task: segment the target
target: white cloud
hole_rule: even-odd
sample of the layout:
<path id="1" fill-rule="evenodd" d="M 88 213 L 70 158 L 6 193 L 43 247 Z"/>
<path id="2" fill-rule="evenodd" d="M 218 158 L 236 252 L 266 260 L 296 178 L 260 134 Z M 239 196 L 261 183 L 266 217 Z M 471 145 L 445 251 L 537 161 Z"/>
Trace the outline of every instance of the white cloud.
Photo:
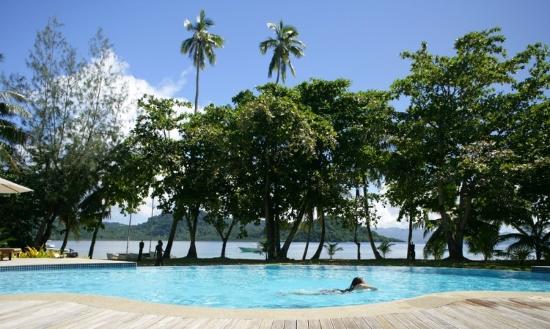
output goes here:
<path id="1" fill-rule="evenodd" d="M 132 75 L 129 71 L 129 64 L 114 54 L 110 59 L 112 66 L 117 68 L 122 75 L 120 83 L 120 88 L 125 88 L 128 94 L 128 98 L 123 106 L 124 110 L 124 116 L 122 122 L 122 131 L 126 136 L 134 126 L 135 122 L 139 113 L 137 105 L 138 101 L 145 94 L 163 98 L 175 98 L 181 101 L 187 102 L 188 100 L 177 96 L 187 84 L 187 75 L 189 70 L 183 70 L 175 80 L 169 77 L 162 80 L 158 85 L 154 85 L 143 79 Z M 137 224 L 145 222 L 152 215 L 151 198 L 147 197 L 136 213 L 132 215 L 132 224 Z M 113 207 L 111 213 L 111 221 L 123 223 L 128 223 L 130 217 L 122 214 L 119 207 Z M 192 108 L 185 107 L 176 109 L 182 112 L 192 112 Z M 154 215 L 160 214 L 160 210 L 154 208 Z"/>
<path id="2" fill-rule="evenodd" d="M 395 207 L 390 206 L 380 201 L 374 203 L 374 207 L 378 216 L 380 217 L 376 226 L 378 228 L 398 227 L 401 228 L 408 228 L 408 223 L 405 219 L 398 223 L 397 220 L 400 209 Z"/>
<path id="3" fill-rule="evenodd" d="M 155 85 L 144 79 L 135 76 L 130 73 L 130 65 L 125 61 L 113 53 L 109 60 L 109 64 L 117 71 L 121 73 L 121 77 L 118 88 L 126 90 L 128 96 L 123 106 L 122 131 L 125 135 L 132 129 L 139 113 L 139 110 L 137 106 L 138 100 L 146 94 L 155 96 L 161 98 L 175 98 L 181 101 L 187 102 L 188 100 L 177 96 L 187 84 L 187 76 L 190 69 L 182 70 L 176 79 L 169 77 L 162 79 L 160 83 Z M 184 108 L 179 111 L 191 112 L 192 108 Z"/>

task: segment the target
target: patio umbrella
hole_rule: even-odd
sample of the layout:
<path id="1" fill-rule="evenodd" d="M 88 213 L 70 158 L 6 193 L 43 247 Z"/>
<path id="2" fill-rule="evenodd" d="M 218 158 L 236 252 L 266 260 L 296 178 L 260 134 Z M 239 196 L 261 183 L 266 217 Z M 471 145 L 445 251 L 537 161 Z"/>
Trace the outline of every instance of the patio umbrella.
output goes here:
<path id="1" fill-rule="evenodd" d="M 0 179 L 0 194 L 12 194 L 17 193 L 32 192 L 33 190 L 23 186 L 17 184 L 5 179 L 1 178 Z"/>

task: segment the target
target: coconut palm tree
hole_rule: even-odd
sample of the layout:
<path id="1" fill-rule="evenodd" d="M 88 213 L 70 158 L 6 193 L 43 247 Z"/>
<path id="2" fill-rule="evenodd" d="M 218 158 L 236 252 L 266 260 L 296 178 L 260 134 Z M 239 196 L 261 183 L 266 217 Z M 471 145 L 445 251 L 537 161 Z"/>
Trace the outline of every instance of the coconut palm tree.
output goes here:
<path id="1" fill-rule="evenodd" d="M 188 54 L 193 60 L 193 64 L 196 68 L 196 88 L 194 113 L 196 114 L 198 109 L 199 85 L 199 76 L 200 70 L 204 69 L 206 58 L 211 65 L 215 64 L 216 56 L 213 48 L 221 48 L 224 44 L 224 39 L 220 36 L 209 32 L 208 29 L 214 25 L 214 21 L 211 19 L 206 17 L 204 10 L 201 11 L 194 24 L 187 19 L 184 22 L 184 27 L 193 33 L 192 37 L 187 39 L 182 42 L 181 49 L 181 54 Z"/>
<path id="2" fill-rule="evenodd" d="M 288 65 L 293 76 L 295 76 L 295 70 L 290 59 L 290 54 L 300 59 L 304 54 L 304 50 L 305 46 L 303 42 L 297 39 L 299 34 L 296 28 L 291 25 L 285 25 L 281 19 L 278 25 L 273 23 L 267 23 L 267 27 L 275 32 L 276 38 L 269 37 L 268 39 L 261 42 L 259 46 L 261 54 L 265 54 L 269 49 L 273 49 L 273 56 L 269 65 L 268 72 L 268 77 L 271 78 L 273 70 L 277 70 L 276 83 L 278 84 L 281 77 L 283 84 L 286 79 L 286 70 Z"/>
<path id="3" fill-rule="evenodd" d="M 0 90 L 0 163 L 8 162 L 15 166 L 15 162 L 12 156 L 13 145 L 21 144 L 25 141 L 27 134 L 21 129 L 20 129 L 14 121 L 15 117 L 23 118 L 27 117 L 28 113 L 23 107 L 18 104 L 25 101 L 24 96 L 16 92 L 7 90 Z M 2 53 L 0 54 L 0 63 L 3 59 Z"/>
<path id="4" fill-rule="evenodd" d="M 326 248 L 327 252 L 329 255 L 330 260 L 332 260 L 336 252 L 339 251 L 343 250 L 343 248 L 339 247 L 338 248 L 338 243 L 327 243 L 323 246 Z"/>
<path id="5" fill-rule="evenodd" d="M 544 252 L 548 252 L 550 249 L 550 219 L 546 218 L 536 218 L 530 217 L 512 225 L 517 232 L 505 234 L 501 236 L 502 241 L 511 240 L 515 240 L 508 248 L 512 250 L 518 249 L 535 251 L 535 256 L 537 260 L 541 259 Z"/>

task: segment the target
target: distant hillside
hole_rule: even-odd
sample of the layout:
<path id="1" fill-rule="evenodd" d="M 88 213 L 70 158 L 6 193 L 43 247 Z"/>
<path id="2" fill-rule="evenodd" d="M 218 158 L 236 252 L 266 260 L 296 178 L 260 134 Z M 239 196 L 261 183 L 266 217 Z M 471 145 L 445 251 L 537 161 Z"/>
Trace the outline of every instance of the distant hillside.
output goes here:
<path id="1" fill-rule="evenodd" d="M 130 231 L 130 239 L 134 240 L 167 239 L 172 221 L 172 217 L 170 214 L 150 217 L 147 222 L 140 224 L 131 226 Z M 264 221 L 260 221 L 259 225 L 249 224 L 243 229 L 244 235 L 239 236 L 241 231 L 238 227 L 235 227 L 229 240 L 259 241 L 265 238 L 264 229 Z M 350 229 L 343 228 L 338 222 L 331 220 L 326 220 L 326 241 L 342 242 L 343 241 L 353 241 L 353 235 Z M 128 232 L 128 226 L 120 223 L 113 223 L 105 222 L 105 229 L 99 231 L 98 236 L 98 240 L 126 240 Z M 203 220 L 203 213 L 199 218 L 199 224 L 197 230 L 197 240 L 202 241 L 213 241 L 221 239 L 214 228 Z M 189 240 L 189 235 L 186 223 L 187 222 L 183 221 L 178 224 L 176 235 L 176 240 Z M 79 237 L 72 235 L 68 238 L 74 240 L 78 239 L 83 240 L 87 240 L 91 239 L 92 233 L 82 228 Z M 316 224 L 311 233 L 311 241 L 318 241 L 320 236 L 320 227 Z M 306 232 L 300 230 L 296 235 L 294 241 L 306 241 Z M 373 232 L 375 241 L 386 239 L 393 241 L 399 241 L 403 239 L 386 238 L 386 237 Z M 359 234 L 361 241 L 368 241 L 365 227 L 362 228 Z M 61 230 L 54 230 L 54 234 L 52 234 L 52 240 L 62 240 L 63 236 L 58 232 Z M 285 230 L 281 230 L 281 235 L 283 242 L 289 232 Z"/>
<path id="2" fill-rule="evenodd" d="M 393 228 L 377 228 L 375 231 L 379 234 L 385 236 L 390 237 L 404 241 L 407 241 L 408 237 L 408 229 L 392 227 Z M 424 243 L 430 238 L 428 234 L 425 239 L 423 236 L 423 229 L 413 229 L 412 239 L 414 243 Z"/>

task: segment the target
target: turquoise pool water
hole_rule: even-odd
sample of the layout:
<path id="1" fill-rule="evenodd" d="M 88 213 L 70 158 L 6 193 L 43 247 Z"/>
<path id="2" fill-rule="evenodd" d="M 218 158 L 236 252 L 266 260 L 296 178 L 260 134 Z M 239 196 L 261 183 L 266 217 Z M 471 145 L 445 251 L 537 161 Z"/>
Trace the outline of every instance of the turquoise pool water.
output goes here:
<path id="1" fill-rule="evenodd" d="M 305 308 L 367 304 L 408 298 L 436 292 L 484 290 L 513 291 L 550 291 L 550 275 L 543 273 L 437 268 L 340 266 L 202 266 L 180 267 L 151 267 L 132 269 L 107 269 L 9 272 L 0 273 L 0 293 L 65 292 L 115 296 L 148 302 L 215 307 L 242 308 Z M 371 285 L 378 287 L 379 291 L 366 291 L 341 294 L 318 294 L 322 289 L 347 288 L 354 276 L 361 276 Z"/>

